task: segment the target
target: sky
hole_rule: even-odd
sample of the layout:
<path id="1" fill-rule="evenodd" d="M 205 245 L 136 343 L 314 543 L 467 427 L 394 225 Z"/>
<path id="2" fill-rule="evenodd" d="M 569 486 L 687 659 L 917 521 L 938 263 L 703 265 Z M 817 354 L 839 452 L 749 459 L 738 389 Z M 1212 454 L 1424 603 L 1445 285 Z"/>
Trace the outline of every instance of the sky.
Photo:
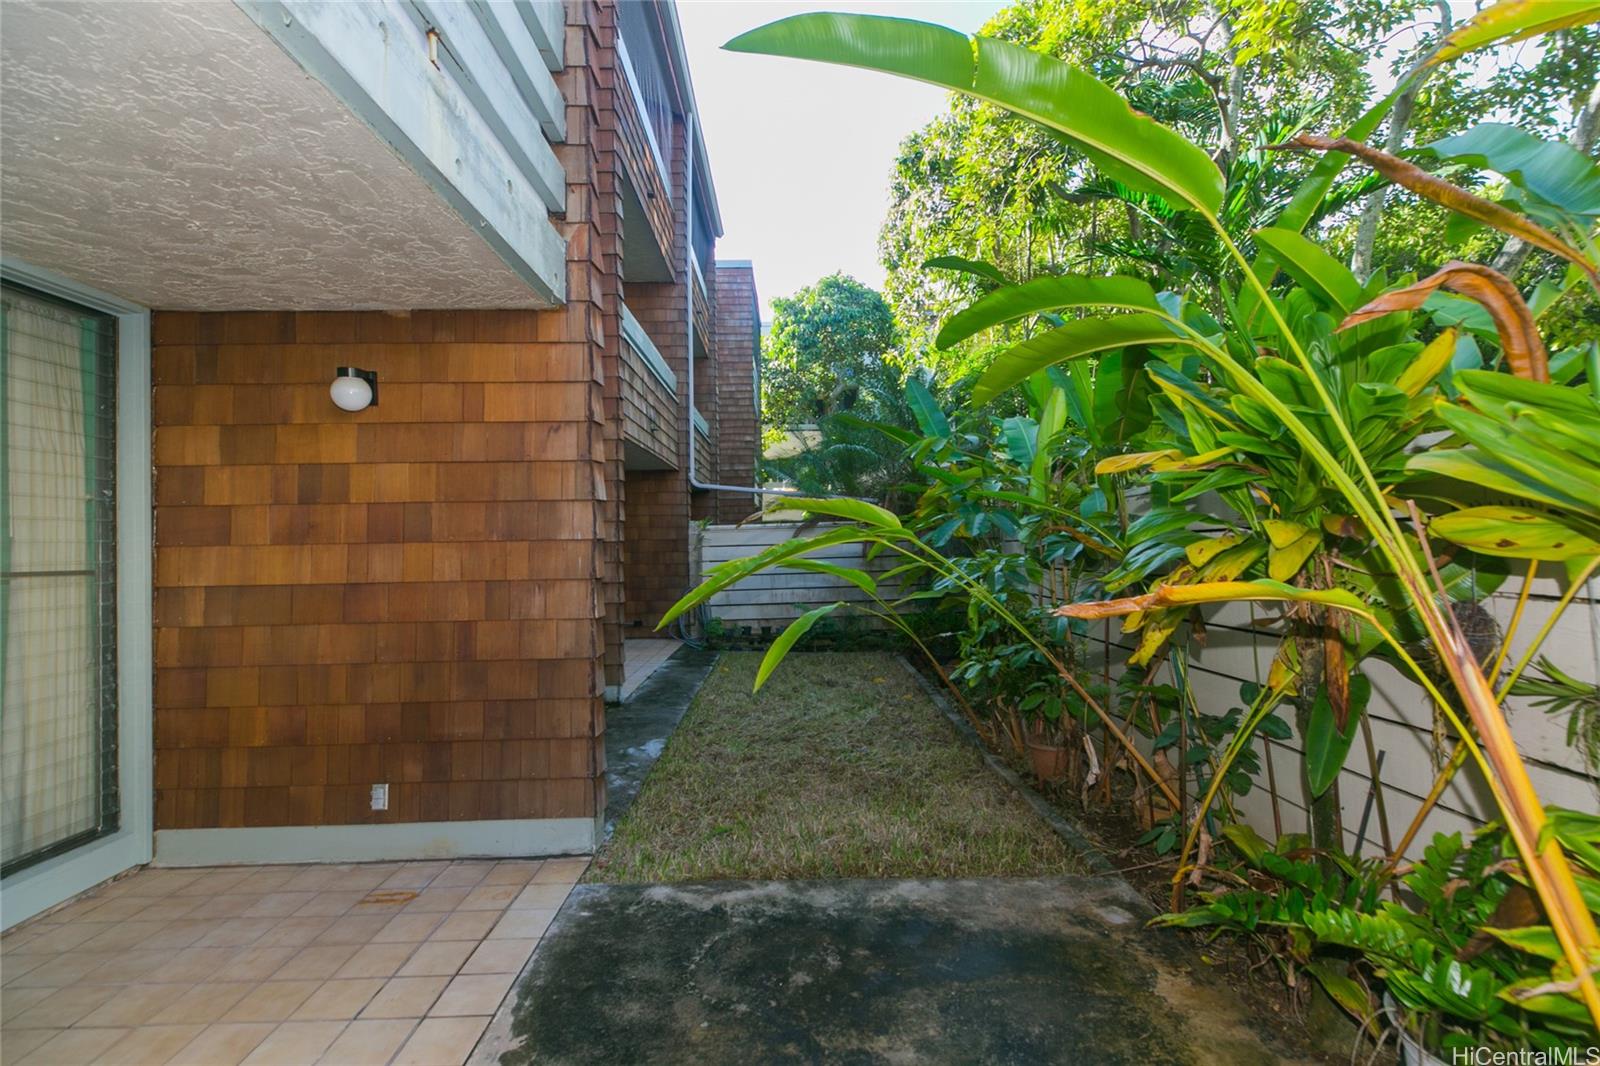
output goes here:
<path id="1" fill-rule="evenodd" d="M 742 32 L 807 9 L 859 12 L 925 20 L 974 34 L 1005 3 L 994 0 L 679 0 L 678 11 L 725 230 L 715 252 L 719 258 L 752 260 L 765 319 L 770 319 L 770 302 L 838 270 L 880 289 L 885 278 L 877 252 L 877 234 L 887 210 L 890 171 L 902 139 L 947 109 L 947 91 L 905 79 L 833 65 L 723 51 L 720 45 Z M 1413 43 L 1416 30 L 1403 30 L 1368 64 L 1380 94 L 1393 87 L 1389 67 L 1401 46 Z M 1457 25 L 1473 14 L 1474 0 L 1449 0 Z"/>
<path id="2" fill-rule="evenodd" d="M 946 91 L 886 75 L 824 64 L 722 51 L 721 44 L 746 30 L 803 10 L 826 10 L 887 14 L 939 23 L 973 33 L 1003 4 L 996 0 L 905 0 L 901 2 L 756 3 L 749 0 L 679 0 L 679 17 L 725 231 L 715 250 L 719 259 L 751 259 L 766 318 L 772 297 L 786 296 L 836 270 L 879 288 L 885 279 L 877 254 L 877 234 L 887 208 L 889 177 L 900 140 L 946 109 Z"/>

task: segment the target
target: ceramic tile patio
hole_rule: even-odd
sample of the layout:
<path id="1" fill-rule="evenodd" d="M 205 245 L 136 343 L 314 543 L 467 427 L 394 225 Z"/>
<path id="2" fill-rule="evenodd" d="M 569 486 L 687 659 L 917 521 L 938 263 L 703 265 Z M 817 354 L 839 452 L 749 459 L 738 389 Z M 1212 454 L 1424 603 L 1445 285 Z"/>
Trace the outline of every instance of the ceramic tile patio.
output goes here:
<path id="1" fill-rule="evenodd" d="M 0 1060 L 10 1066 L 98 1063 L 122 1066 L 193 1063 L 211 1066 L 326 1063 L 341 1066 L 394 1063 L 440 1066 L 465 1062 L 588 860 L 428 862 L 142 870 L 0 935 Z"/>

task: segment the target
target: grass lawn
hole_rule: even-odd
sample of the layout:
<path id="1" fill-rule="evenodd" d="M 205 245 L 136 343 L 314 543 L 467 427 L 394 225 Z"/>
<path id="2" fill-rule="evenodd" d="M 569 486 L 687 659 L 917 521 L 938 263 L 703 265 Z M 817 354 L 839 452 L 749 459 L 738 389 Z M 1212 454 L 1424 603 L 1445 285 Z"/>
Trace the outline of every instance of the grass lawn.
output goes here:
<path id="1" fill-rule="evenodd" d="M 750 690 L 761 655 L 735 652 L 721 657 L 588 875 L 590 880 L 612 882 L 870 877 L 960 877 L 1058 875 L 1084 872 L 1074 853 L 986 768 L 979 753 L 961 739 L 901 664 L 890 654 L 792 654 L 756 696 Z"/>

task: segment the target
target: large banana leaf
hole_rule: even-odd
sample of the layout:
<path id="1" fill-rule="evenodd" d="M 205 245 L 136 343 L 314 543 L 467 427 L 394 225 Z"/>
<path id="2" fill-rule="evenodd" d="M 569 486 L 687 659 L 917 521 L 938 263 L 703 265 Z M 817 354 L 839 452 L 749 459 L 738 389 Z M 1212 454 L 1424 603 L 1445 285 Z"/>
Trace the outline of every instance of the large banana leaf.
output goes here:
<path id="1" fill-rule="evenodd" d="M 1238 601 L 1267 601 L 1316 603 L 1362 614 L 1368 609 L 1362 600 L 1342 589 L 1317 590 L 1300 588 L 1272 580 L 1259 579 L 1251 581 L 1221 581 L 1189 585 L 1164 584 L 1148 594 L 1096 602 L 1067 604 L 1057 608 L 1057 614 L 1067 617 L 1086 619 L 1098 619 L 1163 608 Z"/>
<path id="2" fill-rule="evenodd" d="M 809 610 L 791 622 L 769 648 L 758 669 L 752 691 L 759 691 L 795 644 L 824 616 L 845 605 L 842 600 Z"/>
<path id="3" fill-rule="evenodd" d="M 1166 320 L 1156 315 L 1142 313 L 1071 322 L 1014 346 L 999 354 L 980 378 L 973 390 L 973 402 L 983 405 L 1040 369 L 1080 356 L 1134 345 L 1173 344 L 1194 344 L 1190 338 L 1177 334 Z"/>
<path id="4" fill-rule="evenodd" d="M 922 382 L 913 377 L 906 384 L 906 398 L 919 427 L 925 436 L 944 438 L 949 436 L 951 431 L 949 422 L 930 392 Z"/>
<path id="5" fill-rule="evenodd" d="M 1001 288 L 987 294 L 945 321 L 940 330 L 936 342 L 941 349 L 948 348 L 986 329 L 1033 314 L 1069 307 L 1093 306 L 1157 312 L 1161 310 L 1153 289 L 1141 279 L 1116 276 L 1099 278 L 1068 276 L 1040 277 L 1022 284 Z"/>
<path id="6" fill-rule="evenodd" d="M 1351 271 L 1322 248 L 1296 231 L 1268 227 L 1255 232 L 1255 238 L 1293 279 L 1314 293 L 1343 316 L 1348 314 L 1360 304 L 1362 295 L 1361 285 Z"/>
<path id="7" fill-rule="evenodd" d="M 1553 206 L 1574 215 L 1591 217 L 1600 215 L 1600 165 L 1564 142 L 1547 142 L 1517 127 L 1500 123 L 1482 123 L 1462 133 L 1429 143 L 1424 148 L 1440 158 L 1494 171 Z"/>
<path id="8" fill-rule="evenodd" d="M 1151 192 L 1213 217 L 1220 211 L 1224 188 L 1223 175 L 1205 152 L 1175 132 L 1132 109 L 1118 93 L 1079 68 L 1004 41 L 983 37 L 971 38 L 947 28 L 906 19 L 833 13 L 807 13 L 786 18 L 740 35 L 723 46 L 729 50 L 814 60 L 887 72 L 937 85 L 993 103 L 1054 130 L 1109 176 L 1139 191 Z"/>
<path id="9" fill-rule="evenodd" d="M 1429 60 L 1429 65 L 1435 66 L 1470 52 L 1501 43 L 1510 43 L 1562 29 L 1583 25 L 1600 20 L 1600 0 L 1503 0 L 1474 17 L 1450 34 L 1445 46 Z"/>

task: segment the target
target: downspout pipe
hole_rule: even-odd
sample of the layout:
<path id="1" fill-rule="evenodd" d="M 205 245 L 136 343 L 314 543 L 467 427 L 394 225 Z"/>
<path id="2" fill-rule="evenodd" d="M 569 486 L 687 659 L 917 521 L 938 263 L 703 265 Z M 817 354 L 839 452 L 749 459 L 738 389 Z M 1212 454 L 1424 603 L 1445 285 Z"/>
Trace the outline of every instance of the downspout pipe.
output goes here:
<path id="1" fill-rule="evenodd" d="M 802 497 L 809 495 L 801 490 L 729 485 L 699 481 L 696 475 L 697 442 L 692 413 L 695 409 L 695 356 L 693 303 L 694 283 L 694 232 L 696 212 L 694 199 L 697 114 L 690 110 L 685 117 L 686 226 L 684 248 L 687 374 L 687 397 L 691 416 L 688 420 L 688 483 L 695 490 L 732 492 L 758 496 L 766 495 Z"/>

